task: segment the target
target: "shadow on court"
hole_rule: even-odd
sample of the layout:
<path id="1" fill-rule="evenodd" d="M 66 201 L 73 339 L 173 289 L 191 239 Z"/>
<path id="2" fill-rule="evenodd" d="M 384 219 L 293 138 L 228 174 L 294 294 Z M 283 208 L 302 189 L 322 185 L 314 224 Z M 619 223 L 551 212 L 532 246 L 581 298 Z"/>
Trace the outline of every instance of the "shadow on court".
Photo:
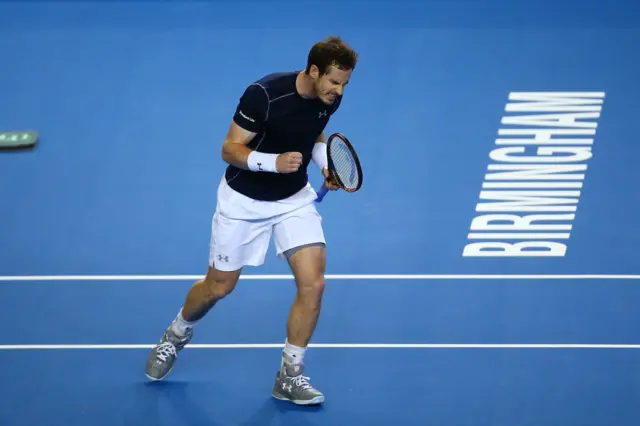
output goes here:
<path id="1" fill-rule="evenodd" d="M 186 425 L 229 426 L 230 424 L 225 412 L 229 400 L 241 401 L 243 397 L 241 392 L 229 392 L 221 382 L 222 387 L 207 383 L 176 380 L 138 384 L 133 387 L 132 402 L 125 411 L 126 424 L 137 425 L 147 423 L 160 426 L 185 424 Z M 244 415 L 245 419 L 232 423 L 238 426 L 297 425 L 320 425 L 313 415 L 324 408 L 320 406 L 312 407 L 301 407 L 274 399 L 266 395 L 262 404 L 248 406 Z M 241 380 L 247 380 L 247 386 L 251 382 L 239 375 Z"/>

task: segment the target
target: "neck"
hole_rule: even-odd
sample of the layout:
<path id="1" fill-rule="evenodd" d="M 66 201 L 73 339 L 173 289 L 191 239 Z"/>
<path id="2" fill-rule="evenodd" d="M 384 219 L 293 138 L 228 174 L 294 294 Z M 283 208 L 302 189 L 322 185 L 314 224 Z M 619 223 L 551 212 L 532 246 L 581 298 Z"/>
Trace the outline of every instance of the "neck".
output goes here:
<path id="1" fill-rule="evenodd" d="M 313 83 L 310 76 L 309 76 L 302 70 L 298 75 L 296 79 L 296 89 L 300 95 L 304 98 L 312 99 L 317 97 L 313 88 Z"/>

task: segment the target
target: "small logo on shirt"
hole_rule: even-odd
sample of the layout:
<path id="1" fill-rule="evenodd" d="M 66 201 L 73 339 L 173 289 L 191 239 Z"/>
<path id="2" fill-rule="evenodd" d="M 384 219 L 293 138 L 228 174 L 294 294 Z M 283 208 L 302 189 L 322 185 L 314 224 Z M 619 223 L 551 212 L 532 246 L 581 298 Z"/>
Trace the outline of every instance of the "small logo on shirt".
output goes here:
<path id="1" fill-rule="evenodd" d="M 327 112 L 325 109 L 324 111 L 319 113 L 318 116 L 319 119 L 323 118 L 321 117 L 325 117 L 327 116 Z"/>
<path id="2" fill-rule="evenodd" d="M 239 109 L 239 114 L 244 118 L 252 122 L 255 122 L 255 120 L 249 117 L 240 110 Z"/>

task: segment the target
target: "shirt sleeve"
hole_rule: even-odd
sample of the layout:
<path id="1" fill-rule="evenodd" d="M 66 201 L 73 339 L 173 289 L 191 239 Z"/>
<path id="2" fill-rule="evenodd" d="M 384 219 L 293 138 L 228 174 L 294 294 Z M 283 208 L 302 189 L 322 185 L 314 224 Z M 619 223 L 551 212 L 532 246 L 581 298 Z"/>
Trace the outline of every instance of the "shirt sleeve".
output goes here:
<path id="1" fill-rule="evenodd" d="M 233 117 L 235 123 L 246 130 L 256 133 L 261 129 L 267 118 L 269 102 L 267 94 L 263 88 L 256 84 L 251 84 L 244 92 L 240 99 Z"/>

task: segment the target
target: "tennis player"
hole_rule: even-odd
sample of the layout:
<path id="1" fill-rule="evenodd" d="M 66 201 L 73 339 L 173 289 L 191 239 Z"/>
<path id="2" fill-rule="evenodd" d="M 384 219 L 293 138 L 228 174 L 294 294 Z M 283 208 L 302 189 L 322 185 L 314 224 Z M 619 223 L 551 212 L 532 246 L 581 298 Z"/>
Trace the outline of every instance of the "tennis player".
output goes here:
<path id="1" fill-rule="evenodd" d="M 338 37 L 329 37 L 311 46 L 305 70 L 270 74 L 249 85 L 241 96 L 222 147 L 222 159 L 229 164 L 218 186 L 216 211 L 213 216 L 208 270 L 206 277 L 193 285 L 177 315 L 148 357 L 145 374 L 152 380 L 162 380 L 174 366 L 178 353 L 192 339 L 194 327 L 217 302 L 232 292 L 244 266 L 262 266 L 272 235 L 278 255 L 287 260 L 295 278 L 297 293 L 289 313 L 281 362 L 272 391 L 273 397 L 302 405 L 323 403 L 324 395 L 310 384 L 309 378 L 304 376 L 304 355 L 318 320 L 325 283 L 325 241 L 320 216 L 314 205 L 316 194 L 308 182 L 307 169 L 312 160 L 323 173 L 325 186 L 332 191 L 338 188 L 328 177 L 327 151 L 324 130 L 330 118 L 339 109 L 344 91 L 358 60 L 357 54 Z"/>

